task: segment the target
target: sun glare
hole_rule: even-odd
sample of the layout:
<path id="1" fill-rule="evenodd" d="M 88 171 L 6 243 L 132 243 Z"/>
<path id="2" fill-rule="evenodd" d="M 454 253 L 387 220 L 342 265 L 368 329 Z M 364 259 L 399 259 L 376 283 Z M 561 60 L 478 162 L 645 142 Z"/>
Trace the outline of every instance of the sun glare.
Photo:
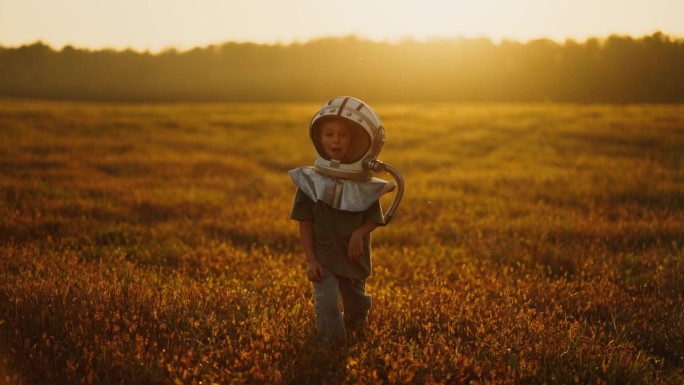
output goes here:
<path id="1" fill-rule="evenodd" d="M 40 0 L 0 1 L 0 45 L 19 45 L 41 40 L 57 47 L 69 44 L 94 48 L 99 47 L 147 49 L 157 50 L 173 46 L 180 49 L 232 41 L 271 43 L 305 41 L 319 37 L 352 35 L 375 40 L 425 39 L 457 37 L 524 40 L 546 37 L 558 40 L 617 34 L 644 35 L 659 31 L 675 36 L 684 36 L 684 27 L 678 16 L 684 14 L 684 2 L 671 0 L 601 0 L 576 0 L 572 2 L 557 0 L 485 0 L 477 1 L 451 0 L 426 0 L 419 2 L 411 0 L 348 0 L 342 3 L 325 0 L 292 0 L 287 2 L 271 0 L 232 1 L 206 0 L 191 2 L 176 0 L 121 0 L 117 2 L 94 2 L 87 0 L 71 0 L 67 2 L 47 2 Z"/>

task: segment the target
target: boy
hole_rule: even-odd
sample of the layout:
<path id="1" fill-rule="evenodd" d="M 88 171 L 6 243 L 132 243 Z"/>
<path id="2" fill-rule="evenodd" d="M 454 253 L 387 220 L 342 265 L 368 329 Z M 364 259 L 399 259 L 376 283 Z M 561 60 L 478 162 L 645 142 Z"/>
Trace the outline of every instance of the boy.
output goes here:
<path id="1" fill-rule="evenodd" d="M 307 262 L 307 277 L 313 284 L 318 333 L 325 341 L 332 342 L 345 339 L 347 331 L 362 334 L 367 322 L 367 317 L 371 304 L 371 296 L 365 290 L 366 279 L 371 275 L 371 247 L 370 234 L 377 227 L 386 223 L 379 202 L 380 196 L 394 189 L 395 184 L 373 177 L 371 162 L 375 160 L 384 142 L 384 130 L 376 113 L 360 100 L 349 97 L 338 97 L 326 103 L 313 117 L 309 129 L 309 134 L 316 151 L 316 160 L 313 167 L 302 167 L 290 171 L 290 175 L 297 188 L 290 218 L 299 221 L 300 239 Z M 339 301 L 341 295 L 344 312 L 340 310 Z"/>

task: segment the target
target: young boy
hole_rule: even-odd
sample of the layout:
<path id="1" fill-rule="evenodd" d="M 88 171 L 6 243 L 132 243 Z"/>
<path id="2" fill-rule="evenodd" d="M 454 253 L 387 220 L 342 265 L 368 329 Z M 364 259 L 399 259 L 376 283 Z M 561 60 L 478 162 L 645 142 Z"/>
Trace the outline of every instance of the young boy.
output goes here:
<path id="1" fill-rule="evenodd" d="M 309 129 L 309 134 L 316 151 L 316 160 L 313 167 L 302 167 L 290 171 L 290 175 L 297 188 L 290 218 L 299 221 L 300 239 L 307 262 L 307 278 L 312 281 L 318 333 L 325 341 L 332 342 L 345 339 L 347 331 L 362 333 L 367 323 L 367 317 L 371 304 L 371 296 L 365 290 L 366 279 L 371 275 L 371 232 L 377 227 L 385 224 L 379 201 L 380 196 L 394 189 L 395 185 L 373 177 L 367 162 L 375 160 L 384 142 L 384 130 L 376 113 L 360 100 L 349 97 L 340 97 L 327 102 L 313 117 Z M 339 306 L 340 297 L 344 308 L 343 313 Z"/>

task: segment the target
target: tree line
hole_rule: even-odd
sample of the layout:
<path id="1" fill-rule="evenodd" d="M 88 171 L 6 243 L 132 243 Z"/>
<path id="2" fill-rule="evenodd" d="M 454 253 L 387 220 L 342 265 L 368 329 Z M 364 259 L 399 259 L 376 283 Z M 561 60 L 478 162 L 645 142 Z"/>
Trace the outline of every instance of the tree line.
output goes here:
<path id="1" fill-rule="evenodd" d="M 495 44 L 489 39 L 447 39 L 422 42 L 407 40 L 396 43 L 371 41 L 353 37 L 325 38 L 302 43 L 283 45 L 228 42 L 184 51 L 170 49 L 157 53 L 105 49 L 92 51 L 69 46 L 56 50 L 40 42 L 13 48 L 0 47 L 0 96 L 124 102 L 225 102 L 320 101 L 338 95 L 355 95 L 367 100 L 394 102 L 432 101 L 459 102 L 536 102 L 675 103 L 684 102 L 684 41 L 659 32 L 639 38 L 614 35 L 604 38 L 592 38 L 582 42 L 571 40 L 560 43 L 545 39 L 524 42 L 504 41 Z"/>

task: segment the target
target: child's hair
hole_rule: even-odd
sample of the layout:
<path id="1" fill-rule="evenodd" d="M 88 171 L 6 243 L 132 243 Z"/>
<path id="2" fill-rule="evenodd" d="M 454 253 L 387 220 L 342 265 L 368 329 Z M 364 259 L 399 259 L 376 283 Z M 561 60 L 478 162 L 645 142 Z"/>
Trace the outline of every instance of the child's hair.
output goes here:
<path id="1" fill-rule="evenodd" d="M 321 127 L 327 122 L 334 120 L 340 122 L 349 129 L 351 136 L 351 145 L 347 155 L 342 161 L 344 163 L 353 163 L 359 161 L 367 152 L 371 144 L 371 140 L 370 136 L 362 126 L 347 119 L 334 116 L 319 118 L 311 128 L 311 135 L 316 150 L 320 156 L 327 160 L 330 160 L 321 146 Z"/>

